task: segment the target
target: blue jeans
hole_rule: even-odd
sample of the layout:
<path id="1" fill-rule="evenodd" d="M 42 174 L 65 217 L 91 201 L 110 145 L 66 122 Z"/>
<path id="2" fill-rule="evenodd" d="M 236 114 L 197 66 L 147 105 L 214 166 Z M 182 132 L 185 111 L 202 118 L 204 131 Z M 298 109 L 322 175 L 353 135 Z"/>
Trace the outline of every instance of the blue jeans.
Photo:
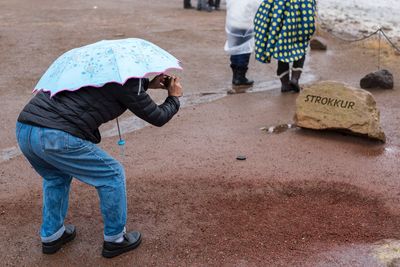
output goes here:
<path id="1" fill-rule="evenodd" d="M 112 242 L 124 235 L 127 214 L 125 173 L 121 164 L 93 143 L 73 136 L 63 131 L 41 127 L 33 126 L 17 122 L 16 131 L 17 140 L 21 150 L 32 166 L 43 178 L 43 203 L 42 224 L 40 233 L 42 242 L 50 242 L 58 239 L 64 233 L 64 220 L 67 214 L 70 185 L 73 177 L 96 188 L 100 199 L 100 204 L 104 225 L 104 240 Z"/>
<path id="2" fill-rule="evenodd" d="M 249 64 L 250 57 L 251 53 L 245 53 L 247 54 L 231 55 L 230 58 L 231 64 L 240 67 L 247 67 Z"/>

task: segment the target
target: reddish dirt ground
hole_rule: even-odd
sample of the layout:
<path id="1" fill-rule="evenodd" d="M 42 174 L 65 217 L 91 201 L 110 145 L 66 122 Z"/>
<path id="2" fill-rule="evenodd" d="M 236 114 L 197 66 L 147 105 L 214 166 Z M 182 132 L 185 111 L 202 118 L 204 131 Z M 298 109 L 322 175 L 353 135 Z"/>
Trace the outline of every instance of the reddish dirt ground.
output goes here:
<path id="1" fill-rule="evenodd" d="M 380 266 L 379 262 L 370 254 L 351 249 L 355 246 L 369 246 L 387 239 L 400 239 L 399 184 L 400 135 L 399 130 L 400 58 L 385 47 L 381 64 L 395 75 L 395 90 L 372 90 L 381 113 L 381 122 L 388 139 L 386 144 L 337 133 L 290 129 L 280 134 L 267 134 L 259 128 L 292 122 L 296 94 L 281 95 L 278 89 L 268 91 L 228 96 L 213 102 L 184 107 L 174 119 L 162 128 L 150 126 L 124 135 L 127 142 L 126 155 L 122 160 L 126 168 L 128 199 L 128 228 L 143 232 L 143 243 L 137 250 L 113 259 L 105 259 L 100 256 L 102 241 L 102 224 L 96 190 L 75 180 L 72 188 L 67 223 L 74 223 L 78 230 L 77 239 L 53 256 L 42 255 L 38 233 L 41 217 L 41 180 L 22 156 L 0 162 L 0 260 L 4 266 L 91 266 L 104 265 L 147 266 Z M 208 13 L 181 9 L 182 1 L 67 1 L 34 0 L 27 3 L 16 1 L 2 1 L 0 19 L 0 96 L 3 112 L 0 118 L 0 150 L 15 146 L 14 125 L 19 112 L 31 96 L 31 91 L 41 74 L 56 57 L 66 50 L 102 39 L 138 37 L 153 41 L 181 59 L 185 69 L 182 75 L 186 96 L 205 92 L 223 93 L 229 86 L 231 76 L 227 57 L 224 53 L 224 11 Z M 360 78 L 377 67 L 376 43 L 349 44 L 340 42 L 321 32 L 328 39 L 328 52 L 311 52 L 307 63 L 306 76 L 312 73 L 319 80 L 338 80 L 357 86 Z M 261 65 L 252 60 L 249 74 L 258 84 L 275 79 L 275 64 Z M 119 159 L 116 136 L 103 139 L 101 146 Z M 247 155 L 247 161 L 236 161 L 236 155 Z M 159 94 L 154 94 L 155 99 L 161 99 Z"/>

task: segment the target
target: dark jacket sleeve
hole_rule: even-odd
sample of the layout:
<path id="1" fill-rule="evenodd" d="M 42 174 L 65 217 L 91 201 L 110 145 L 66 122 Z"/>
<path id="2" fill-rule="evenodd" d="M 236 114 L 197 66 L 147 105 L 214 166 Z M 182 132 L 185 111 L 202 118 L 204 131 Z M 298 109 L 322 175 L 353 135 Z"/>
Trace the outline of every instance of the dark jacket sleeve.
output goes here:
<path id="1" fill-rule="evenodd" d="M 132 112 L 140 118 L 153 125 L 160 127 L 166 123 L 178 112 L 180 105 L 179 98 L 172 96 L 168 96 L 165 100 L 161 105 L 157 105 L 146 92 L 149 84 L 149 79 L 141 79 L 141 83 L 138 79 L 131 79 L 123 86 L 123 90 L 121 94 L 119 94 L 119 98 L 118 100 Z M 139 83 L 141 86 L 139 89 Z"/>

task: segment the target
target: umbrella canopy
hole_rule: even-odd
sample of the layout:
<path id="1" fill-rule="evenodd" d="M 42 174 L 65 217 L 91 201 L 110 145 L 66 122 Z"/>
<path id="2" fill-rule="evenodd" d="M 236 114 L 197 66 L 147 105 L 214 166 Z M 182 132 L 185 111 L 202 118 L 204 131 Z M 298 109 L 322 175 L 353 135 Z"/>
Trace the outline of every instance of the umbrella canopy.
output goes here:
<path id="1" fill-rule="evenodd" d="M 117 40 L 104 40 L 96 43 L 73 49 L 63 54 L 55 61 L 51 65 L 41 78 L 35 87 L 33 92 L 41 90 L 50 92 L 51 96 L 65 90 L 74 91 L 86 86 L 100 87 L 109 82 L 115 82 L 123 84 L 130 78 L 142 78 L 152 74 L 159 74 L 171 69 L 176 69 L 181 70 L 179 62 L 176 58 L 161 48 L 152 43 L 142 39 L 134 38 Z"/>

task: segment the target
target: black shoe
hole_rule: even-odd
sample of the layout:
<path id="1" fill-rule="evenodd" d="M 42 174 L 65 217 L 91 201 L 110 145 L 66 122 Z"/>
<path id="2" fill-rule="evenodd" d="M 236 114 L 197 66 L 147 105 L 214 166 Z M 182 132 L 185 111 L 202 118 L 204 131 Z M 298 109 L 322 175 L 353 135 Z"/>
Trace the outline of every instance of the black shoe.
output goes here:
<path id="1" fill-rule="evenodd" d="M 62 236 L 58 239 L 54 241 L 50 242 L 42 242 L 42 252 L 45 254 L 51 254 L 55 253 L 59 250 L 60 250 L 62 246 L 68 242 L 73 240 L 76 236 L 76 229 L 74 225 L 65 225 L 65 230 Z"/>
<path id="2" fill-rule="evenodd" d="M 140 245 L 141 241 L 141 235 L 140 233 L 135 231 L 136 232 L 125 233 L 123 237 L 124 237 L 124 239 L 121 243 L 109 242 L 104 241 L 103 245 L 102 256 L 107 258 L 111 258 L 119 255 L 125 252 L 127 252 L 136 248 Z"/>

